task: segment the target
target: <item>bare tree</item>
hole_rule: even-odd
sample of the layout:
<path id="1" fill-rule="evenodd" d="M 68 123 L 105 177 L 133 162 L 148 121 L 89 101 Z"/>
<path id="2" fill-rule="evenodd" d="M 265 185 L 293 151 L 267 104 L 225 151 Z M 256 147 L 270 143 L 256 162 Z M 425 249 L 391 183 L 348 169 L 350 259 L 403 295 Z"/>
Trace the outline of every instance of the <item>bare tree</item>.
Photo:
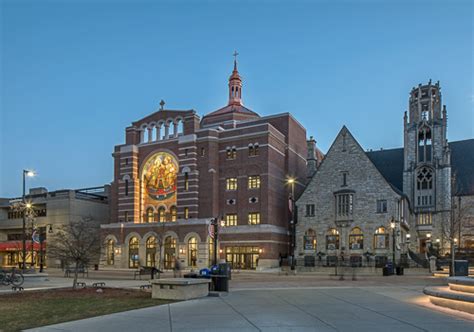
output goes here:
<path id="1" fill-rule="evenodd" d="M 59 228 L 48 242 L 48 253 L 50 257 L 58 259 L 65 263 L 66 265 L 73 264 L 74 268 L 74 272 L 73 289 L 75 289 L 77 283 L 79 268 L 86 268 L 93 260 L 97 258 L 100 253 L 100 236 L 97 227 L 91 217 L 83 218 L 77 221 L 68 224 Z"/>
<path id="2" fill-rule="evenodd" d="M 454 266 L 455 252 L 456 246 L 461 246 L 463 230 L 469 226 L 469 218 L 470 211 L 473 207 L 471 202 L 467 201 L 463 204 L 462 194 L 458 190 L 456 174 L 453 174 L 451 178 L 451 202 L 450 219 L 448 224 L 442 224 L 442 234 L 445 241 L 450 242 L 451 270 L 454 274 Z"/>

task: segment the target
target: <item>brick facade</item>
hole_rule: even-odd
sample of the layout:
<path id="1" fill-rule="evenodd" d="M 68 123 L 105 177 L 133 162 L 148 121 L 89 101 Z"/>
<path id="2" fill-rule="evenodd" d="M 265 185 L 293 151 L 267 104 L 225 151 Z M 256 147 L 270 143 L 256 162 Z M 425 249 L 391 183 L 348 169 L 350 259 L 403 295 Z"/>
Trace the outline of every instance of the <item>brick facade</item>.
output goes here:
<path id="1" fill-rule="evenodd" d="M 147 265 L 146 242 L 149 236 L 154 236 L 156 241 L 155 265 L 163 267 L 164 254 L 171 253 L 187 268 L 201 268 L 209 265 L 210 243 L 208 228 L 211 218 L 227 219 L 226 215 L 235 215 L 236 225 L 221 227 L 220 232 L 220 259 L 227 259 L 240 268 L 273 267 L 278 265 L 280 257 L 288 255 L 289 245 L 288 220 L 288 187 L 286 183 L 288 176 L 296 177 L 304 185 L 307 173 L 306 164 L 306 131 L 290 114 L 286 113 L 262 117 L 244 106 L 241 100 L 242 84 L 235 62 L 234 70 L 229 80 L 229 101 L 228 105 L 204 116 L 202 121 L 194 110 L 182 111 L 166 110 L 162 102 L 160 110 L 136 122 L 126 129 L 126 143 L 114 148 L 114 178 L 111 197 L 111 223 L 102 227 L 104 242 L 102 261 L 103 266 L 126 268 L 130 266 Z M 164 161 L 167 157 L 178 165 L 176 172 L 176 190 L 154 200 L 150 198 L 150 192 L 171 190 L 168 181 L 153 177 L 146 169 L 159 153 L 165 153 L 158 163 L 163 171 L 172 164 Z M 197 238 L 197 259 L 194 265 L 190 262 L 188 241 L 192 237 Z M 138 262 L 132 262 L 129 246 L 133 237 L 138 238 Z M 176 243 L 175 248 L 160 248 L 170 235 Z M 257 224 L 249 224 L 249 216 L 252 212 L 260 215 Z M 235 179 L 236 189 L 227 188 L 227 179 Z M 254 177 L 254 188 L 249 187 L 249 177 Z M 250 255 L 239 255 L 240 250 L 254 252 Z M 177 213 L 174 222 L 172 210 L 176 207 Z M 164 222 L 159 221 L 164 210 Z M 297 190 L 301 192 L 303 187 L 299 186 Z"/>

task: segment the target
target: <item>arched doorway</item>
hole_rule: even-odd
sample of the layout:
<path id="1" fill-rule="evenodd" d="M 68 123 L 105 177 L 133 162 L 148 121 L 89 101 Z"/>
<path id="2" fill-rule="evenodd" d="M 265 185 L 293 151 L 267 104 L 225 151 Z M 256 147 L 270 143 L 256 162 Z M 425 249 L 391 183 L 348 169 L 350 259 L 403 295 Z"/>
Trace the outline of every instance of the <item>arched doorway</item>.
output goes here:
<path id="1" fill-rule="evenodd" d="M 197 256 L 198 248 L 197 241 L 196 237 L 191 237 L 188 241 L 188 265 L 192 267 L 196 267 L 197 265 Z"/>
<path id="2" fill-rule="evenodd" d="M 138 268 L 139 266 L 139 241 L 137 237 L 132 237 L 129 242 L 129 268 Z"/>
<path id="3" fill-rule="evenodd" d="M 164 268 L 167 269 L 173 269 L 174 267 L 174 261 L 176 254 L 176 239 L 171 236 L 167 236 L 165 240 L 164 245 Z"/>

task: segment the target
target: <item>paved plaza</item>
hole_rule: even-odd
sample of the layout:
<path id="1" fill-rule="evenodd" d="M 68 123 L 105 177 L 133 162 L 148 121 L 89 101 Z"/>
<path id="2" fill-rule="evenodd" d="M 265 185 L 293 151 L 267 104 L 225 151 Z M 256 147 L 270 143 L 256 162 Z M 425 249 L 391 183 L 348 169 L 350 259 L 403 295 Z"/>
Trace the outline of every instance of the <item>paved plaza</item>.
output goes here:
<path id="1" fill-rule="evenodd" d="M 190 331 L 385 331 L 474 331 L 474 321 L 471 315 L 435 308 L 428 301 L 427 297 L 422 294 L 423 284 L 442 284 L 443 280 L 424 277 L 402 278 L 369 278 L 357 281 L 342 281 L 308 276 L 292 277 L 269 275 L 267 283 L 263 282 L 265 275 L 236 276 L 233 289 L 229 294 L 219 297 L 212 297 L 135 310 L 34 329 L 32 331 Z"/>

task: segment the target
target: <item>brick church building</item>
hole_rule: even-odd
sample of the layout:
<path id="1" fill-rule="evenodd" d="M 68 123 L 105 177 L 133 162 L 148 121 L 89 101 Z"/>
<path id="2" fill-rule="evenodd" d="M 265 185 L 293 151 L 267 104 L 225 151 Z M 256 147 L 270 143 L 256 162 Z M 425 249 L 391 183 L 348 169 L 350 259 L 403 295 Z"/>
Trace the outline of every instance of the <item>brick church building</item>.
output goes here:
<path id="1" fill-rule="evenodd" d="M 298 184 L 295 188 L 297 194 L 303 190 L 307 176 L 307 156 L 309 166 L 314 167 L 321 158 L 321 153 L 316 149 L 314 140 L 307 141 L 305 128 L 288 113 L 260 116 L 242 104 L 242 81 L 235 62 L 228 84 L 229 101 L 227 105 L 200 118 L 194 110 L 175 110 L 165 109 L 163 100 L 159 110 L 132 123 L 125 131 L 125 144 L 114 146 L 114 179 L 111 186 L 111 223 L 101 226 L 104 246 L 101 263 L 104 267 L 133 268 L 140 266 L 154 266 L 166 269 L 172 268 L 177 259 L 185 269 L 208 267 L 213 257 L 213 244 L 209 229 L 211 218 L 219 218 L 224 226 L 219 229 L 219 259 L 229 261 L 234 268 L 251 269 L 278 266 L 280 257 L 285 257 L 289 252 L 289 187 L 286 180 L 290 177 L 296 178 Z"/>

